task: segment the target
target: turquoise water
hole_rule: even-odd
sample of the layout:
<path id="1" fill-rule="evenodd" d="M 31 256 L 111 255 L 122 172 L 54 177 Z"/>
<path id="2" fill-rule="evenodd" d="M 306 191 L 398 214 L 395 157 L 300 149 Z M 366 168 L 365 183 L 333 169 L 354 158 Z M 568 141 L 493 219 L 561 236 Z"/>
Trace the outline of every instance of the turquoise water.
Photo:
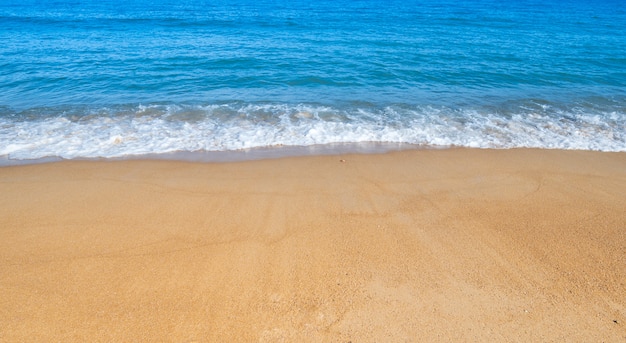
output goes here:
<path id="1" fill-rule="evenodd" d="M 0 157 L 10 160 L 26 160 L 46 157 L 85 158 L 200 151 L 227 151 L 261 147 L 374 142 L 386 143 L 493 148 L 531 147 L 612 151 L 626 151 L 626 4 L 622 1 L 415 1 L 345 0 L 323 1 L 172 1 L 166 0 L 106 1 L 33 1 L 1 0 L 0 11 Z"/>

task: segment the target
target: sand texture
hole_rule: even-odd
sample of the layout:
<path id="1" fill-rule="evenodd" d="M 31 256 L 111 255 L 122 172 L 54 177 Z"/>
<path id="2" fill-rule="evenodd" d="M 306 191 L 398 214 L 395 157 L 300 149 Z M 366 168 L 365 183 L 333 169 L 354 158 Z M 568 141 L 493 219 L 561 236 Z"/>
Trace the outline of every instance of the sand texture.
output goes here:
<path id="1" fill-rule="evenodd" d="M 166 161 L 66 162 L 0 168 L 0 342 L 135 342 L 139 341 L 210 342 L 481 342 L 626 342 L 626 154 L 570 151 L 449 149 L 408 151 L 376 155 L 316 156 L 230 163 L 199 163 Z"/>

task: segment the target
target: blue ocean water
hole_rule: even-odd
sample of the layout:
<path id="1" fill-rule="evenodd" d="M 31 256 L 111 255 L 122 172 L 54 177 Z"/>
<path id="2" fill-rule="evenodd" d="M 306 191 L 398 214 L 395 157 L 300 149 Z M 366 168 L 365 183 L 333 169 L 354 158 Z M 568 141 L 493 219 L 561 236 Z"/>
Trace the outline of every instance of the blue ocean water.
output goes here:
<path id="1" fill-rule="evenodd" d="M 386 143 L 494 148 L 530 147 L 611 151 L 626 151 L 626 3 L 621 0 L 481 0 L 471 1 L 449 0 L 236 0 L 0 0 L 0 159 L 27 160 L 48 157 L 73 158 L 114 157 L 175 152 L 221 151 L 278 146 L 306 146 L 335 143 Z"/>

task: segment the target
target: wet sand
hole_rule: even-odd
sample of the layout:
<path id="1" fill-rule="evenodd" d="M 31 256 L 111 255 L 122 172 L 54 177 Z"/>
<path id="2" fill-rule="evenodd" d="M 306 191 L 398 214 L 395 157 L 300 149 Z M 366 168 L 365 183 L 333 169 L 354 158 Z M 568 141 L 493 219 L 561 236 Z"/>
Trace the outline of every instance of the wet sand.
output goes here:
<path id="1" fill-rule="evenodd" d="M 231 341 L 258 342 L 539 341 L 626 341 L 626 153 L 610 153 L 524 149 L 516 150 L 451 149 L 406 151 L 365 155 L 312 156 L 229 163 L 198 163 L 165 161 L 63 162 L 0 168 L 0 341 L 151 341 L 204 342 Z"/>

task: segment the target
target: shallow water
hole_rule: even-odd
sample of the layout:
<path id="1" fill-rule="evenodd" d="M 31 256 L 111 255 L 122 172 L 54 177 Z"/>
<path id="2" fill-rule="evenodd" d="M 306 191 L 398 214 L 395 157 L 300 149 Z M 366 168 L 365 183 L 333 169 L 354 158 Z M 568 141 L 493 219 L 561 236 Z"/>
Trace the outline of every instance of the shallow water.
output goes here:
<path id="1" fill-rule="evenodd" d="M 455 146 L 493 148 L 529 147 L 613 151 L 626 151 L 626 5 L 620 1 L 406 1 L 127 1 L 4 1 L 0 5 L 0 155 L 7 159 L 126 157 L 134 155 L 235 150 L 277 146 L 313 146 L 322 144 L 370 142 L 432 146 Z"/>

